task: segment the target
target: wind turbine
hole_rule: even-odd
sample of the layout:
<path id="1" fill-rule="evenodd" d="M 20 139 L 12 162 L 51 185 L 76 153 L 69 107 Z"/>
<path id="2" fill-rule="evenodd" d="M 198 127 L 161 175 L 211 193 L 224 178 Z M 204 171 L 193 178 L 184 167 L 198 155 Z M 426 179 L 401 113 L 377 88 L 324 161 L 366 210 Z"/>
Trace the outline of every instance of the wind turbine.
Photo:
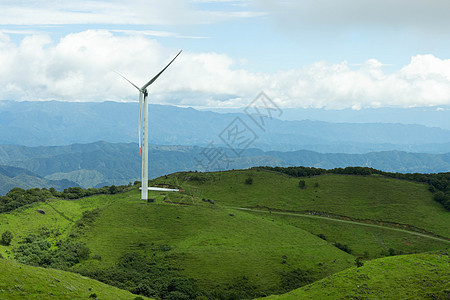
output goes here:
<path id="1" fill-rule="evenodd" d="M 117 73 L 119 75 L 127 81 L 139 91 L 139 147 L 142 158 L 142 169 L 141 200 L 148 200 L 148 139 L 148 93 L 147 89 L 172 63 L 179 55 L 183 51 L 181 50 L 167 65 L 164 69 L 163 69 L 149 81 L 145 85 L 140 88 L 121 74 Z M 143 127 L 143 131 L 143 136 L 141 136 L 141 127 Z M 142 113 L 143 115 L 143 126 L 142 125 Z M 142 103 L 145 106 L 142 109 Z M 142 147 L 141 144 L 141 138 L 142 140 Z"/>

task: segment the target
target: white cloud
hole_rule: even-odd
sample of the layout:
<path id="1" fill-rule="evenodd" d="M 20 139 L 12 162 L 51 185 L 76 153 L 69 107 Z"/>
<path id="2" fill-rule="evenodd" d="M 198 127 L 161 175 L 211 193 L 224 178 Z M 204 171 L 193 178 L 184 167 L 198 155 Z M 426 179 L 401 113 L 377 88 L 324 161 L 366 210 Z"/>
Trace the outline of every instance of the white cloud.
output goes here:
<path id="1" fill-rule="evenodd" d="M 200 9 L 193 6 L 196 1 L 174 0 L 131 0 L 127 1 L 111 0 L 83 0 L 77 1 L 61 0 L 57 1 L 35 0 L 29 0 L 13 1 L 7 0 L 0 2 L 0 24 L 5 25 L 51 25 L 74 24 L 107 24 L 162 25 L 203 24 L 215 23 L 237 18 L 250 18 L 263 15 L 263 13 L 249 10 L 243 6 L 240 10 L 229 11 Z"/>
<path id="2" fill-rule="evenodd" d="M 385 72 L 382 62 L 371 59 L 357 66 L 344 62 L 336 64 L 319 62 L 296 69 L 271 73 L 258 73 L 245 70 L 239 62 L 225 54 L 183 52 L 170 68 L 150 87 L 151 101 L 157 103 L 206 107 L 237 107 L 244 106 L 263 90 L 283 107 L 363 108 L 368 107 L 399 106 L 403 107 L 435 105 L 440 106 L 450 105 L 450 60 L 444 60 L 431 55 L 413 56 L 409 64 L 392 73 Z M 55 43 L 46 35 L 30 35 L 25 37 L 20 44 L 15 44 L 8 35 L 0 32 L 0 99 L 23 100 L 103 101 L 107 100 L 124 101 L 137 101 L 137 93 L 130 85 L 111 70 L 117 70 L 138 85 L 142 85 L 159 71 L 180 49 L 168 49 L 144 35 L 116 35 L 108 31 L 90 30 L 79 33 L 70 34 Z"/>
<path id="3" fill-rule="evenodd" d="M 130 35 L 141 35 L 159 37 L 173 37 L 189 39 L 205 39 L 209 37 L 199 36 L 190 36 L 182 35 L 178 33 L 165 31 L 145 30 L 130 30 L 114 29 L 109 31 L 114 32 L 121 33 L 125 34 Z"/>

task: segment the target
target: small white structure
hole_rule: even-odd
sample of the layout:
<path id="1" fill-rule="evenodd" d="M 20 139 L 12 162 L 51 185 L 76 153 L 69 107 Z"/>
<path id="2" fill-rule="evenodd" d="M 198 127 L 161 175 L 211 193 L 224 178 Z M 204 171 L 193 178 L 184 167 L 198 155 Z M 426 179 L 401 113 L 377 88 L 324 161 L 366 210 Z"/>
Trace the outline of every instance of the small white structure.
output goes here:
<path id="1" fill-rule="evenodd" d="M 170 192 L 178 192 L 181 190 L 177 189 L 166 188 L 154 187 L 148 187 L 148 191 L 153 191 Z M 141 190 L 143 189 L 141 188 L 140 188 Z"/>

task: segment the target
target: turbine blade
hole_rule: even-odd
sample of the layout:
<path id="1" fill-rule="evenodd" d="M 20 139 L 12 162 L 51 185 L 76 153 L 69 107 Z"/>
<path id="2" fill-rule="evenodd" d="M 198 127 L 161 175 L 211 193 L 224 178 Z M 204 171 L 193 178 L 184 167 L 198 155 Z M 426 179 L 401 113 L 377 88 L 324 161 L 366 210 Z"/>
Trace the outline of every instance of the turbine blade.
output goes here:
<path id="1" fill-rule="evenodd" d="M 140 155 L 142 155 L 141 144 L 142 138 L 141 134 L 142 120 L 142 97 L 143 93 L 141 91 L 139 94 L 139 131 L 139 145 Z"/>
<path id="2" fill-rule="evenodd" d="M 181 49 L 176 56 L 171 60 L 167 66 L 163 69 L 154 77 L 141 88 L 142 92 L 144 90 L 156 80 L 170 65 L 179 55 L 182 51 Z"/>
<path id="3" fill-rule="evenodd" d="M 141 89 L 128 79 L 124 76 L 116 71 L 114 71 L 114 72 L 130 83 L 132 85 L 140 91 L 141 91 Z"/>

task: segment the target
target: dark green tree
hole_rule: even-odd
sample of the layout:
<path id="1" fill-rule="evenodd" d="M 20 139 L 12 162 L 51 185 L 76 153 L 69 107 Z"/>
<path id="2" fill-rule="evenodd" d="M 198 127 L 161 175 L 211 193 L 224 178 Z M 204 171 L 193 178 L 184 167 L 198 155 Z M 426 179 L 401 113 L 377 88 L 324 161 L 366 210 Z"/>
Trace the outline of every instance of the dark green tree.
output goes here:
<path id="1" fill-rule="evenodd" d="M 306 182 L 304 180 L 300 180 L 299 183 L 299 188 L 304 189 L 306 188 Z"/>
<path id="2" fill-rule="evenodd" d="M 355 260 L 355 264 L 358 268 L 363 266 L 364 265 L 364 261 L 362 257 L 357 257 Z"/>
<path id="3" fill-rule="evenodd" d="M 13 234 L 10 231 L 6 230 L 7 231 L 3 232 L 2 236 L 1 241 L 4 245 L 8 246 L 10 245 L 13 238 Z"/>

